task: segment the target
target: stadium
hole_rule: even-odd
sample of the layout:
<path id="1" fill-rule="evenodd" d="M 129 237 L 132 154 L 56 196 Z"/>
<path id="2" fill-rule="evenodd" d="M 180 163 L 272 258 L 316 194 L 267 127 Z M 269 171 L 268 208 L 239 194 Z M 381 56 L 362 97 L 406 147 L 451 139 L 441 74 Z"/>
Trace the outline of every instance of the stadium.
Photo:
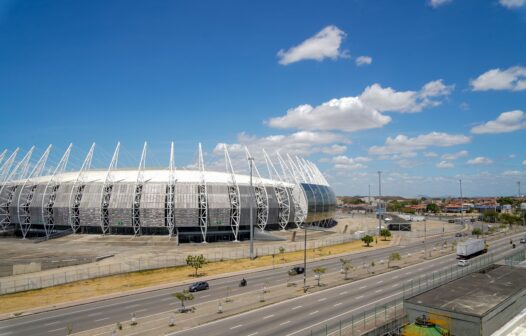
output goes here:
<path id="1" fill-rule="evenodd" d="M 227 148 L 224 144 L 224 171 L 209 171 L 205 169 L 201 144 L 199 144 L 196 169 L 176 169 L 174 162 L 174 148 L 172 142 L 168 167 L 163 169 L 150 169 L 145 167 L 147 147 L 145 142 L 138 168 L 117 168 L 120 146 L 118 142 L 107 170 L 92 169 L 91 165 L 95 144 L 91 146 L 79 170 L 71 172 L 66 169 L 72 145 L 68 147 L 58 164 L 51 170 L 45 165 L 52 147 L 50 145 L 34 165 L 30 163 L 34 148 L 30 149 L 21 159 L 17 161 L 18 148 L 8 158 L 5 150 L 0 157 L 0 162 L 4 161 L 0 169 L 0 222 L 2 231 L 12 230 L 21 237 L 38 237 L 51 238 L 69 233 L 143 235 L 168 235 L 177 237 L 179 242 L 206 242 L 243 240 L 249 238 L 251 223 L 257 232 L 298 228 L 304 223 L 315 226 L 329 227 L 335 224 L 336 197 L 328 183 L 314 163 L 299 157 L 276 153 L 273 159 L 262 149 L 263 159 L 257 163 L 245 146 L 244 160 L 249 168 L 249 174 L 236 174 Z M 263 177 L 257 165 L 268 174 Z"/>

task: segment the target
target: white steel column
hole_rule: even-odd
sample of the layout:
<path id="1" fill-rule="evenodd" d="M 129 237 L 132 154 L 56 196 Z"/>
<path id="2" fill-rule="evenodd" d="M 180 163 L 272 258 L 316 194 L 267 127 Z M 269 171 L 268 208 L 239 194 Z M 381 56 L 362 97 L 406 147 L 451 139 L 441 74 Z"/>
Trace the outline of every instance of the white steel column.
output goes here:
<path id="1" fill-rule="evenodd" d="M 43 170 L 52 147 L 50 144 L 39 160 L 29 176 L 23 183 L 18 196 L 17 205 L 17 214 L 19 223 L 22 233 L 24 240 L 31 227 L 31 217 L 29 208 L 37 185 L 28 183 L 34 178 L 39 176 Z"/>
<path id="2" fill-rule="evenodd" d="M 284 231 L 289 221 L 290 213 L 290 202 L 289 195 L 288 191 L 281 178 L 265 150 L 263 148 L 263 152 L 265 159 L 270 178 L 274 183 L 274 190 L 277 200 L 279 209 L 278 212 L 278 224 Z"/>
<path id="3" fill-rule="evenodd" d="M 0 183 L 4 183 L 7 179 L 9 175 L 10 170 L 19 150 L 19 148 L 15 148 L 17 149 L 13 152 L 2 166 L 0 170 Z"/>
<path id="4" fill-rule="evenodd" d="M 2 163 L 5 156 L 7 152 L 7 149 L 3 149 L 5 150 L 1 153 L 0 154 L 0 163 Z"/>
<path id="5" fill-rule="evenodd" d="M 204 162 L 203 158 L 202 149 L 201 143 L 199 143 L 198 154 L 198 168 L 200 172 L 200 183 L 198 186 L 198 222 L 202 235 L 203 239 L 203 243 L 206 243 L 207 230 L 209 221 L 208 214 L 208 198 Z"/>
<path id="6" fill-rule="evenodd" d="M 102 234 L 106 234 L 110 230 L 109 213 L 109 206 L 112 193 L 113 185 L 114 181 L 112 172 L 117 166 L 120 147 L 120 142 L 118 142 L 108 169 L 103 183 L 103 187 L 101 191 L 100 223 Z"/>
<path id="7" fill-rule="evenodd" d="M 172 237 L 175 230 L 175 199 L 176 185 L 175 174 L 174 151 L 174 144 L 175 143 L 171 142 L 170 150 L 169 171 L 169 178 L 166 195 L 166 225 L 168 228 L 169 233 L 169 237 Z"/>
<path id="8" fill-rule="evenodd" d="M 142 233 L 140 214 L 140 208 L 141 204 L 142 192 L 144 184 L 144 175 L 145 163 L 147 148 L 147 142 L 145 142 L 143 148 L 139 165 L 138 169 L 137 178 L 136 182 L 134 186 L 134 195 L 132 207 L 132 225 L 135 236 L 143 234 Z"/>
<path id="9" fill-rule="evenodd" d="M 240 194 L 239 187 L 236 180 L 234 171 L 229 154 L 227 149 L 227 145 L 224 143 L 224 152 L 225 158 L 226 172 L 230 174 L 230 179 L 228 182 L 228 189 L 230 205 L 230 224 L 232 231 L 234 235 L 234 242 L 238 242 L 238 234 L 239 230 L 241 209 L 240 200 Z"/>
<path id="10" fill-rule="evenodd" d="M 80 206 L 84 191 L 85 187 L 85 173 L 90 169 L 94 150 L 95 148 L 95 143 L 93 143 L 89 150 L 87 155 L 84 160 L 78 175 L 72 186 L 69 199 L 68 206 L 68 221 L 74 234 L 76 233 L 80 227 Z"/>
<path id="11" fill-rule="evenodd" d="M 20 171 L 26 171 L 30 159 L 34 149 L 34 147 L 32 147 L 23 158 L 21 161 L 16 164 L 14 169 L 6 176 L 2 182 L 0 189 L 0 226 L 2 230 L 6 230 L 11 223 L 10 209 L 9 209 L 14 197 L 16 191 L 17 185 L 13 183 L 17 176 L 20 176 Z M 8 160 L 16 158 L 17 149 L 11 156 Z M 22 175 L 22 178 L 26 177 Z"/>
<path id="12" fill-rule="evenodd" d="M 260 230 L 263 231 L 265 230 L 268 220 L 268 214 L 269 210 L 268 203 L 268 194 L 265 186 L 262 181 L 260 174 L 254 160 L 253 161 L 253 168 L 255 172 L 255 178 L 254 191 L 256 203 L 256 223 Z M 252 157 L 247 147 L 245 145 L 246 156 L 247 154 L 247 160 L 250 166 L 249 158 L 253 158 Z"/>
<path id="13" fill-rule="evenodd" d="M 59 177 L 61 177 L 65 170 L 71 150 L 73 144 L 70 144 L 61 159 L 59 163 L 55 169 L 43 192 L 41 208 L 44 228 L 47 240 L 50 236 L 54 228 L 54 211 L 53 207 L 56 199 L 56 193 L 60 186 Z M 49 195 L 48 199 L 45 198 L 49 190 Z"/>
<path id="14" fill-rule="evenodd" d="M 308 189 L 310 190 L 313 197 L 314 209 L 313 213 L 309 219 L 317 219 L 316 216 L 317 209 L 316 208 L 316 198 L 315 193 L 308 178 L 305 173 L 302 169 L 300 164 L 299 163 L 299 159 L 296 157 L 298 161 L 298 166 L 291 157 L 291 156 L 287 154 L 287 156 L 289 160 L 290 165 L 300 178 Z M 307 207 L 308 211 L 310 211 L 309 206 L 309 201 L 308 197 L 305 196 L 307 203 Z"/>
<path id="15" fill-rule="evenodd" d="M 298 178 L 294 173 L 291 168 L 288 167 L 285 161 L 277 151 L 277 156 L 283 173 L 294 186 L 291 191 L 290 195 L 294 206 L 294 221 L 298 229 L 304 222 L 307 216 L 308 210 L 307 198 Z"/>

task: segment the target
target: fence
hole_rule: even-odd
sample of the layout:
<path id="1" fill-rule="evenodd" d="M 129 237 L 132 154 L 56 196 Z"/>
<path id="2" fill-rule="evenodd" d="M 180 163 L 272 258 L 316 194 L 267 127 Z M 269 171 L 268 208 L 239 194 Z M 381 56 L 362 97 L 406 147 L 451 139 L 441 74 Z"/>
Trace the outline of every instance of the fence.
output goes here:
<path id="1" fill-rule="evenodd" d="M 434 271 L 429 274 L 419 276 L 417 281 L 411 280 L 403 284 L 403 289 L 400 293 L 400 297 L 383 304 L 375 305 L 373 308 L 354 314 L 347 318 L 324 324 L 311 330 L 309 335 L 314 336 L 371 335 L 384 335 L 390 332 L 395 332 L 404 324 L 408 322 L 406 314 L 403 305 L 404 299 L 424 292 L 437 287 L 448 282 L 453 281 L 473 272 L 477 272 L 493 264 L 497 258 L 495 254 L 486 254 L 473 259 L 468 267 L 459 267 L 455 265 L 438 271 Z"/>
<path id="2" fill-rule="evenodd" d="M 137 271 L 158 269 L 186 265 L 186 258 L 188 254 L 158 256 L 154 258 L 146 258 L 128 259 L 125 261 L 114 263 L 103 262 L 96 265 L 79 265 L 44 271 L 37 274 L 30 273 L 8 277 L 0 278 L 0 295 L 49 287 L 77 281 Z M 249 257 L 249 251 L 248 246 L 237 248 L 226 248 L 207 251 L 203 253 L 197 251 L 197 254 L 202 254 L 209 261 L 217 261 L 247 258 Z M 281 247 L 287 252 L 304 251 L 304 241 L 292 243 L 288 242 L 284 242 L 282 246 L 267 246 L 255 247 L 255 252 L 257 256 L 279 255 Z M 317 240 L 307 241 L 307 249 L 315 249 L 350 242 L 358 239 L 348 235 Z M 378 231 L 371 231 L 366 234 L 376 234 Z"/>

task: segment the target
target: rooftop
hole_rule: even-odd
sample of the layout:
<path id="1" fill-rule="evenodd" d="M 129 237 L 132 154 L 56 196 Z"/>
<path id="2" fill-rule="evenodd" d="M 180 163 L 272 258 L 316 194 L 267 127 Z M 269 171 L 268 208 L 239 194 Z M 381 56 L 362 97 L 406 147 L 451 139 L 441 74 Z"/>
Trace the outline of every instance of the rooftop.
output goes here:
<path id="1" fill-rule="evenodd" d="M 483 316 L 515 294 L 526 289 L 526 269 L 510 267 L 511 266 L 496 266 L 496 267 L 484 273 L 480 272 L 473 273 L 451 282 L 415 296 L 406 300 L 409 303 L 421 305 L 431 308 L 446 310 L 479 317 Z"/>

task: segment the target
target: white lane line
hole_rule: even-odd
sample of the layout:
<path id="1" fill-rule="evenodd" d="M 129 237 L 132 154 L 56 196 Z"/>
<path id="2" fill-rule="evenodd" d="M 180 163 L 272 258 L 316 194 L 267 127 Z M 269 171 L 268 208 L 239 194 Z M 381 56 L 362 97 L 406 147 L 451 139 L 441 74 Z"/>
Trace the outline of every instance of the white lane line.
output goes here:
<path id="1" fill-rule="evenodd" d="M 360 299 L 364 297 L 365 296 L 361 295 L 357 297 L 356 298 L 356 299 Z"/>
<path id="2" fill-rule="evenodd" d="M 381 288 L 380 290 L 376 290 L 375 293 L 378 293 L 382 291 Z"/>
<path id="3" fill-rule="evenodd" d="M 358 289 L 361 289 L 368 288 L 366 287 L 368 286 L 363 286 Z"/>
<path id="4" fill-rule="evenodd" d="M 60 323 L 62 321 L 54 321 L 56 322 L 51 322 L 43 325 L 48 326 Z"/>
<path id="5" fill-rule="evenodd" d="M 340 305 L 343 303 L 339 302 L 341 303 L 334 304 L 333 306 L 335 307 Z"/>
<path id="6" fill-rule="evenodd" d="M 383 283 L 383 280 L 381 280 L 376 283 L 379 284 Z"/>
<path id="7" fill-rule="evenodd" d="M 327 300 L 325 299 L 327 298 L 322 298 L 316 301 L 318 301 L 319 302 Z"/>
<path id="8" fill-rule="evenodd" d="M 269 318 L 274 317 L 274 314 L 273 314 L 263 317 L 264 320 Z"/>
<path id="9" fill-rule="evenodd" d="M 343 291 L 345 292 L 341 292 L 340 295 L 344 295 L 348 293 L 347 291 Z"/>
<path id="10" fill-rule="evenodd" d="M 291 321 L 290 320 L 282 323 L 280 323 L 280 325 L 284 325 L 290 323 Z"/>
<path id="11" fill-rule="evenodd" d="M 204 298 L 212 296 L 209 294 L 208 295 L 204 295 L 200 297 L 203 298 Z"/>
<path id="12" fill-rule="evenodd" d="M 147 311 L 147 309 L 146 308 L 139 310 L 135 311 L 135 313 L 137 313 Z"/>
<path id="13" fill-rule="evenodd" d="M 65 327 L 61 327 L 63 328 L 53 329 L 55 330 L 49 330 L 48 333 L 50 333 L 58 331 L 65 329 Z"/>
<path id="14" fill-rule="evenodd" d="M 140 304 L 135 304 L 131 305 L 125 307 L 127 308 L 132 308 L 140 306 Z"/>
<path id="15" fill-rule="evenodd" d="M 302 307 L 301 305 L 299 306 L 293 307 L 292 310 L 295 310 Z"/>
<path id="16" fill-rule="evenodd" d="M 315 311 L 308 314 L 311 315 L 315 314 L 319 312 L 318 310 Z"/>
<path id="17" fill-rule="evenodd" d="M 174 299 L 169 297 L 167 298 L 161 299 L 160 301 L 164 302 L 167 301 L 172 300 Z"/>
<path id="18" fill-rule="evenodd" d="M 242 326 L 242 324 L 238 324 L 240 325 L 237 325 L 233 327 L 229 328 L 232 329 L 230 330 L 238 328 Z"/>
<path id="19" fill-rule="evenodd" d="M 394 276 L 393 275 L 392 279 L 397 279 L 398 277 L 398 275 Z"/>
<path id="20" fill-rule="evenodd" d="M 86 316 L 91 317 L 103 314 L 103 312 L 97 312 L 95 313 L 89 314 Z"/>
<path id="21" fill-rule="evenodd" d="M 399 284 L 395 284 L 390 287 L 394 288 L 398 286 L 398 285 Z"/>
<path id="22" fill-rule="evenodd" d="M 169 304 L 170 306 L 178 304 L 178 302 L 174 302 Z"/>
<path id="23" fill-rule="evenodd" d="M 102 321 L 107 320 L 110 318 L 108 317 L 104 318 L 103 318 L 95 320 L 94 322 L 98 322 Z"/>
<path id="24" fill-rule="evenodd" d="M 246 336 L 253 336 L 258 334 L 258 332 L 253 333 Z"/>

